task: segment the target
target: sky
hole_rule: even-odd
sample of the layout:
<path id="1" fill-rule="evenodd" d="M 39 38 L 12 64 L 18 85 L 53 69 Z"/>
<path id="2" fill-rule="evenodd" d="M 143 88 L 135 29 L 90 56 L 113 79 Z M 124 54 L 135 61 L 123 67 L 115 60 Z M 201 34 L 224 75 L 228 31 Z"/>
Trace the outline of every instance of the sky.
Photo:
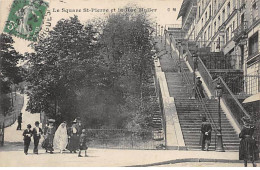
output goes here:
<path id="1" fill-rule="evenodd" d="M 161 25 L 172 24 L 181 24 L 181 20 L 177 20 L 177 16 L 182 2 L 182 0 L 46 0 L 44 1 L 49 2 L 49 6 L 48 10 L 50 10 L 51 14 L 44 18 L 45 22 L 42 26 L 42 31 L 44 31 L 48 25 L 46 21 L 51 22 L 51 27 L 55 26 L 57 21 L 63 18 L 69 18 L 70 16 L 77 15 L 82 23 L 86 22 L 87 20 L 92 19 L 98 17 L 102 17 L 106 16 L 111 13 L 116 12 L 119 10 L 118 8 L 126 10 L 124 7 L 129 4 L 136 4 L 142 8 L 147 10 L 153 20 L 157 23 Z M 0 0 L 0 32 L 2 32 L 9 14 L 9 11 L 13 0 Z M 15 42 L 14 46 L 17 51 L 21 53 L 33 51 L 28 46 L 31 42 L 13 36 Z M 91 12 L 86 12 L 87 8 Z M 130 8 L 127 12 L 132 12 Z M 104 10 L 107 12 L 99 12 Z M 72 12 L 66 12 L 70 10 Z M 73 11 L 77 10 L 77 12 Z"/>

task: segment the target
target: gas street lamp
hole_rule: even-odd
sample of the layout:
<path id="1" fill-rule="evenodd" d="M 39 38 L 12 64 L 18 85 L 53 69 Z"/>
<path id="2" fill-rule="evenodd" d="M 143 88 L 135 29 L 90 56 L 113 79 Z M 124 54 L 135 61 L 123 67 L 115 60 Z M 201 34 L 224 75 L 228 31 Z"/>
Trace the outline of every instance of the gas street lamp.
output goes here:
<path id="1" fill-rule="evenodd" d="M 223 145 L 222 133 L 221 122 L 221 116 L 220 103 L 220 99 L 222 96 L 222 87 L 220 83 L 221 82 L 218 82 L 215 90 L 216 97 L 218 97 L 218 119 L 219 127 L 217 137 L 217 144 L 216 151 L 219 152 L 225 152 Z"/>
<path id="2" fill-rule="evenodd" d="M 158 24 L 158 36 L 160 36 L 160 24 Z"/>
<path id="3" fill-rule="evenodd" d="M 166 51 L 166 37 L 167 31 L 168 30 L 164 29 L 165 42 L 165 45 L 164 46 Z"/>
<path id="4" fill-rule="evenodd" d="M 193 80 L 194 86 L 195 88 L 195 82 L 196 76 L 195 73 L 197 68 L 198 70 L 198 56 L 197 52 L 194 52 L 192 56 L 193 58 Z"/>
<path id="5" fill-rule="evenodd" d="M 156 38 L 157 36 L 157 22 L 156 25 L 156 29 L 155 34 L 156 32 Z"/>
<path id="6" fill-rule="evenodd" d="M 180 57 L 181 49 L 180 51 L 181 47 L 181 43 L 180 39 L 177 43 L 177 45 L 179 52 L 179 70 L 181 73 L 181 62 Z"/>
<path id="7" fill-rule="evenodd" d="M 163 26 L 161 26 L 161 44 L 162 42 L 163 30 Z"/>
<path id="8" fill-rule="evenodd" d="M 172 33 L 169 33 L 170 39 L 170 53 L 172 59 L 172 46 L 171 48 L 172 40 Z"/>

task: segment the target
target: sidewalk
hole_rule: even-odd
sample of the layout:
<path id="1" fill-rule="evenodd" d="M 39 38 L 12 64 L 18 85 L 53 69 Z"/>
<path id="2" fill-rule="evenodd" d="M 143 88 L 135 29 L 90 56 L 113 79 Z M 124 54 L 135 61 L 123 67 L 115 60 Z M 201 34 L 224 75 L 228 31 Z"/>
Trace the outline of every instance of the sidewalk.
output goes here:
<path id="1" fill-rule="evenodd" d="M 26 107 L 29 99 L 27 95 L 24 95 L 24 104 L 21 111 L 23 113 L 22 116 L 22 130 L 16 130 L 18 124 L 17 121 L 12 125 L 6 128 L 5 129 L 5 142 L 15 142 L 15 143 L 19 142 L 23 142 L 23 138 L 22 134 L 24 129 L 26 129 L 27 124 L 31 124 L 33 128 L 34 126 L 35 121 L 40 121 L 40 114 L 31 114 L 30 112 L 26 111 Z"/>
<path id="2" fill-rule="evenodd" d="M 44 166 L 42 167 L 51 166 L 77 166 L 81 167 L 85 166 L 90 167 L 103 167 L 107 166 L 111 167 L 130 166 L 171 166 L 171 164 L 193 162 L 195 164 L 199 162 L 213 162 L 232 163 L 236 163 L 236 165 L 239 163 L 243 164 L 243 162 L 238 160 L 238 152 L 219 152 L 211 151 L 207 152 L 203 151 L 188 151 L 166 150 L 126 150 L 104 149 L 98 149 L 90 148 L 88 152 L 89 157 L 77 157 L 77 154 L 72 154 L 67 151 L 63 154 L 54 151 L 54 154 L 45 153 L 45 151 L 41 149 L 38 155 L 32 154 L 33 144 L 32 142 L 27 156 L 23 152 L 23 146 L 10 146 L 9 150 L 7 145 L 4 150 L 0 150 L 0 166 L 13 166 L 17 167 L 32 166 Z"/>

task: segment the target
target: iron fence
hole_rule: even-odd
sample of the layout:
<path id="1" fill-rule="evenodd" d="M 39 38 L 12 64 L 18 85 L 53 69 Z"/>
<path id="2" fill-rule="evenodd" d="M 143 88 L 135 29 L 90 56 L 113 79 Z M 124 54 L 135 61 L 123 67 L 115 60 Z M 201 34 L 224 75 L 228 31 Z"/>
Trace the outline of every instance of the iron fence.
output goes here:
<path id="1" fill-rule="evenodd" d="M 101 148 L 122 149 L 139 149 L 143 150 L 147 149 L 165 149 L 164 140 L 164 134 L 160 132 L 156 131 L 131 131 L 123 129 L 86 129 L 87 133 L 88 145 L 90 147 L 97 148 Z"/>
<path id="2" fill-rule="evenodd" d="M 245 78 L 245 84 L 246 90 L 245 88 L 246 94 L 255 94 L 259 92 L 260 92 L 260 76 L 258 72 L 258 75 L 246 75 Z"/>

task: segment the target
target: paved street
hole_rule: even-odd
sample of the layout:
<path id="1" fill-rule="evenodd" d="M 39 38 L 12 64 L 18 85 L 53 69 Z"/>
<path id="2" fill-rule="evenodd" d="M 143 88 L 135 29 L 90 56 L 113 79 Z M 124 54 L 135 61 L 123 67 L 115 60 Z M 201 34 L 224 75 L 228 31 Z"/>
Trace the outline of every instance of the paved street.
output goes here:
<path id="1" fill-rule="evenodd" d="M 77 157 L 77 154 L 73 154 L 66 152 L 62 154 L 56 152 L 53 154 L 46 153 L 41 148 L 39 155 L 32 154 L 32 143 L 28 155 L 24 155 L 22 146 L 7 146 L 2 150 L 0 152 L 0 157 L 1 159 L 0 166 L 65 166 L 91 166 L 89 167 L 98 166 L 151 166 L 155 163 L 160 163 L 155 165 L 160 165 L 165 164 L 165 161 L 170 161 L 177 160 L 186 161 L 193 157 L 193 161 L 198 161 L 197 158 L 201 158 L 205 159 L 209 158 L 214 159 L 223 159 L 227 160 L 236 161 L 238 156 L 238 152 L 232 152 L 220 153 L 215 152 L 187 151 L 165 150 L 125 150 L 103 149 L 96 149 L 90 148 L 88 153 L 89 157 L 83 157 L 81 158 Z"/>

